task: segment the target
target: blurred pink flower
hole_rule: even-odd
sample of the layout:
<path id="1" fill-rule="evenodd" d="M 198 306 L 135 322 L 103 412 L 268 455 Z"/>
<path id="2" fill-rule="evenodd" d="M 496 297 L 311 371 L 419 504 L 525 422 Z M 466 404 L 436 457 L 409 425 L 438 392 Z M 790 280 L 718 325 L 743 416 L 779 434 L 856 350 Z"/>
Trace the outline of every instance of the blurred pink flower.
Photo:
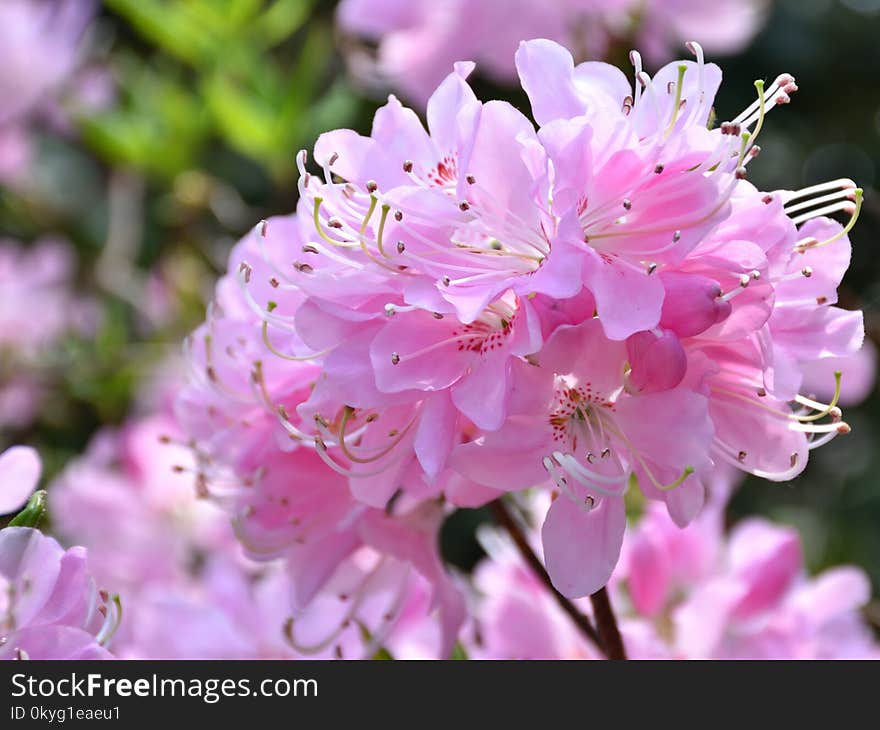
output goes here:
<path id="1" fill-rule="evenodd" d="M 22 176 L 30 159 L 30 126 L 37 115 L 51 111 L 54 101 L 79 64 L 84 33 L 95 12 L 93 0 L 5 0 L 0 7 L 0 96 L 4 101 L 0 114 L 0 182 L 14 182 Z"/>
<path id="2" fill-rule="evenodd" d="M 449 0 L 439 3 L 422 0 L 343 0 L 336 14 L 339 27 L 353 38 L 348 60 L 356 76 L 373 88 L 394 88 L 422 107 L 456 61 L 475 61 L 480 70 L 499 82 L 512 84 L 516 79 L 512 58 L 520 41 L 541 36 L 572 48 L 580 60 L 598 60 L 604 58 L 614 42 L 634 40 L 655 63 L 669 59 L 671 49 L 695 39 L 712 53 L 732 53 L 742 49 L 763 24 L 767 2 L 763 0 L 725 0 L 710 7 L 697 0 L 648 0 L 552 0 L 540 4 L 526 0 Z M 375 46 L 375 52 L 356 44 L 356 39 Z"/>
<path id="3" fill-rule="evenodd" d="M 676 527 L 653 505 L 628 535 L 620 565 L 612 580 L 612 597 L 630 659 L 683 658 L 786 659 L 880 658 L 880 648 L 859 611 L 870 599 L 870 586 L 864 572 L 852 567 L 832 568 L 810 579 L 803 570 L 799 537 L 794 530 L 759 519 L 745 520 L 724 537 L 718 510 L 710 510 L 685 530 Z M 536 658 L 601 658 L 601 654 L 574 626 L 504 538 L 491 532 L 483 537 L 491 557 L 478 566 L 475 576 L 476 597 L 466 643 L 474 658 L 511 659 Z M 589 614 L 590 607 L 579 601 L 578 608 Z"/>
<path id="4" fill-rule="evenodd" d="M 177 428 L 170 417 L 160 414 L 129 423 L 118 432 L 104 431 L 94 438 L 85 456 L 71 462 L 49 488 L 50 510 L 58 533 L 89 548 L 94 575 L 120 592 L 127 619 L 114 640 L 113 653 L 121 657 L 156 658 L 265 658 L 294 656 L 281 631 L 288 613 L 281 598 L 290 590 L 280 565 L 259 567 L 244 558 L 229 526 L 225 513 L 207 500 L 199 499 L 192 486 L 193 454 L 186 446 L 177 444 Z"/>
<path id="5" fill-rule="evenodd" d="M 0 423 L 9 427 L 23 427 L 31 421 L 38 410 L 46 388 L 43 375 L 53 347 L 61 336 L 67 333 L 87 333 L 95 329 L 96 309 L 89 300 L 76 296 L 73 291 L 74 261 L 73 254 L 67 243 L 44 237 L 27 248 L 12 240 L 0 240 L 0 405 Z"/>

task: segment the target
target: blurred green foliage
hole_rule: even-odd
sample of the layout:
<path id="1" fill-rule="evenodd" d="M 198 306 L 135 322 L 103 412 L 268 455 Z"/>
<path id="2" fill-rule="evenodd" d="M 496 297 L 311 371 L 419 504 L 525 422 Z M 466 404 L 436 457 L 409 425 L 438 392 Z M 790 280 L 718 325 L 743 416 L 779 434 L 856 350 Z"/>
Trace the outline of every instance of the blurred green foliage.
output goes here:
<path id="1" fill-rule="evenodd" d="M 286 180 L 295 171 L 294 153 L 319 131 L 320 121 L 345 121 L 358 103 L 343 79 L 335 77 L 330 20 L 313 12 L 315 0 L 276 0 L 268 4 L 262 0 L 105 0 L 105 6 L 128 24 L 128 28 L 149 46 L 139 54 L 127 48 L 116 56 L 114 64 L 122 92 L 120 103 L 108 112 L 82 120 L 84 138 L 112 164 L 131 165 L 161 178 L 170 178 L 201 163 L 212 142 L 218 140 L 264 167 L 277 180 Z"/>

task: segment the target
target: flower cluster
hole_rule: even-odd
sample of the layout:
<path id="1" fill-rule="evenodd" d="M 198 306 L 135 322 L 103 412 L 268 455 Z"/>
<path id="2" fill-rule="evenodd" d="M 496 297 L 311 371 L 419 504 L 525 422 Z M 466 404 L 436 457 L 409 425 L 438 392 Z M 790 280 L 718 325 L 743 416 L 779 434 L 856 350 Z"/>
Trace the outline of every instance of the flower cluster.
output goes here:
<path id="1" fill-rule="evenodd" d="M 803 568 L 800 537 L 795 530 L 756 517 L 743 521 L 725 536 L 719 506 L 713 505 L 688 530 L 677 530 L 655 505 L 650 507 L 625 542 L 621 564 L 611 583 L 628 657 L 639 659 L 807 659 L 880 658 L 880 647 L 859 611 L 870 599 L 870 582 L 862 570 L 848 566 L 835 567 L 810 578 Z M 546 588 L 522 561 L 506 537 L 489 530 L 482 537 L 490 557 L 478 566 L 475 576 L 476 595 L 471 626 L 463 635 L 470 654 L 476 658 L 515 659 L 549 659 L 602 658 L 552 599 Z"/>
<path id="2" fill-rule="evenodd" d="M 117 589 L 126 611 L 126 620 L 114 638 L 113 655 L 128 658 L 288 658 L 294 655 L 283 636 L 288 586 L 280 564 L 256 565 L 244 559 L 231 531 L 225 514 L 217 506 L 196 498 L 190 484 L 191 451 L 172 442 L 178 437 L 173 420 L 161 413 L 127 423 L 120 431 L 100 431 L 82 457 L 71 462 L 49 488 L 49 506 L 57 532 L 67 540 L 86 546 L 91 553 L 91 570 L 98 580 Z"/>
<path id="3" fill-rule="evenodd" d="M 722 72 L 689 43 L 696 60 L 672 63 L 650 77 L 634 52 L 635 86 L 615 67 L 595 62 L 575 66 L 570 53 L 552 41 L 522 43 L 515 60 L 538 127 L 507 102 L 479 102 L 465 80 L 473 64 L 458 63 L 427 104 L 427 128 L 393 97 L 377 112 L 370 137 L 339 129 L 319 137 L 312 156 L 321 173 L 310 171 L 301 152 L 298 213 L 262 222 L 235 248 L 205 323 L 188 341 L 191 381 L 178 400 L 178 414 L 196 445 L 198 490 L 229 507 L 240 539 L 254 557 L 287 557 L 298 612 L 329 595 L 345 605 L 335 638 L 359 619 L 377 585 L 392 598 L 383 616 L 390 626 L 399 620 L 414 577 L 428 586 L 427 607 L 441 611 L 441 654 L 448 653 L 464 614 L 461 599 L 436 552 L 436 532 L 447 509 L 485 504 L 507 492 L 540 486 L 553 495 L 542 529 L 544 557 L 553 583 L 567 597 L 587 596 L 606 584 L 618 560 L 626 522 L 624 496 L 631 488 L 664 505 L 675 524 L 685 525 L 701 511 L 706 482 L 722 465 L 781 482 L 804 469 L 810 450 L 849 430 L 837 405 L 839 374 L 828 404 L 800 394 L 806 368 L 823 359 L 852 356 L 863 342 L 862 314 L 835 308 L 837 287 L 851 257 L 847 235 L 860 209 L 861 192 L 851 180 L 838 180 L 797 191 L 759 191 L 745 179 L 767 111 L 788 101 L 798 86 L 786 73 L 767 85 L 756 81 L 757 100 L 739 115 L 716 126 L 712 105 Z M 353 589 L 338 590 L 334 583 L 351 574 Z M 365 548 L 373 557 L 367 569 L 359 557 Z M 371 624 L 370 637 L 389 635 Z M 826 216 L 845 214 L 845 226 Z"/>
<path id="4" fill-rule="evenodd" d="M 689 38 L 699 38 L 709 52 L 730 53 L 740 50 L 762 26 L 767 4 L 764 0 L 724 0 L 710 4 L 697 0 L 549 0 L 539 3 L 523 0 L 346 0 L 338 6 L 337 21 L 344 34 L 361 42 L 350 43 L 348 59 L 354 75 L 372 87 L 397 89 L 413 101 L 423 106 L 454 62 L 466 58 L 478 62 L 482 71 L 501 83 L 510 84 L 517 80 L 513 57 L 521 38 L 546 37 L 573 49 L 581 60 L 607 58 L 615 43 L 633 39 L 651 61 L 660 62 L 670 59 L 670 50 Z M 368 50 L 365 45 L 375 45 L 375 51 Z"/>
<path id="5" fill-rule="evenodd" d="M 65 551 L 57 541 L 28 526 L 18 525 L 14 522 L 0 531 L 0 659 L 103 659 L 111 656 L 104 647 L 112 637 L 121 620 L 121 606 L 118 597 L 98 588 L 90 573 L 85 548 L 74 547 Z M 0 454 L 0 513 L 12 512 L 22 506 L 39 481 L 41 470 L 40 459 L 32 448 L 16 446 Z M 35 495 L 33 510 L 40 512 L 43 495 Z"/>

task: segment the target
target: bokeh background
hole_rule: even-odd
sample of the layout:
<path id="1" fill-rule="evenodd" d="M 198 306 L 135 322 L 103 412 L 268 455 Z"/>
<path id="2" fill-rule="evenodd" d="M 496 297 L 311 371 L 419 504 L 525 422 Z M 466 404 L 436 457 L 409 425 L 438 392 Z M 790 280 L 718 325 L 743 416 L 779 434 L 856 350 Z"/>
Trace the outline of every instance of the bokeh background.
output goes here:
<path id="1" fill-rule="evenodd" d="M 39 277 L 17 288 L 8 283 L 21 275 L 23 263 L 7 263 L 0 298 L 0 327 L 55 333 L 25 352 L 0 331 L 0 449 L 17 442 L 35 445 L 44 458 L 47 481 L 84 448 L 101 426 L 121 424 L 149 395 L 162 392 L 164 367 L 170 384 L 181 339 L 203 319 L 207 300 L 233 243 L 260 219 L 293 210 L 296 193 L 295 152 L 310 147 L 321 130 L 343 126 L 366 132 L 381 97 L 366 92 L 351 79 L 342 50 L 348 46 L 334 27 L 335 2 L 319 0 L 105 0 L 84 35 L 84 49 L 58 97 L 28 115 L 26 163 L 13 172 L 0 170 L 0 239 L 16 241 L 24 254 L 49 241 L 67 241 L 73 254 L 58 277 Z M 866 189 L 864 209 L 853 235 L 853 263 L 840 295 L 844 307 L 864 309 L 869 338 L 880 342 L 880 195 L 880 94 L 878 88 L 880 0 L 777 0 L 766 25 L 744 52 L 722 60 L 725 80 L 716 104 L 720 117 L 731 117 L 754 99 L 753 80 L 791 72 L 801 88 L 790 106 L 773 112 L 763 132 L 761 157 L 750 167 L 750 178 L 762 189 L 795 188 L 845 175 Z M 875 392 L 859 406 L 846 411 L 854 432 L 813 453 L 807 473 L 789 484 L 747 482 L 734 499 L 730 518 L 757 512 L 800 528 L 810 569 L 855 562 L 871 573 L 875 596 L 880 592 L 880 401 Z M 488 517 L 480 510 L 459 512 L 443 529 L 444 550 L 450 560 L 467 570 L 481 555 L 473 530 Z M 477 78 L 481 98 L 506 98 L 527 111 L 524 95 Z M 16 73 L 24 90 L 49 51 L 40 48 Z M 625 64 L 627 44 L 622 38 L 611 59 Z M 15 157 L 14 141 L 0 139 L 0 154 Z M 880 624 L 880 603 L 868 608 Z"/>

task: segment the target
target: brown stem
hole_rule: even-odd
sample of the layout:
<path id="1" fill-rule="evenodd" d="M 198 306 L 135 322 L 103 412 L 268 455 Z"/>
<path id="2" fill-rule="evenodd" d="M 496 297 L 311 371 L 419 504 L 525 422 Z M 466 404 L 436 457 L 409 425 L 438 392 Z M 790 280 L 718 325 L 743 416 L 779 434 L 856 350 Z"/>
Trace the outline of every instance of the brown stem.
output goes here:
<path id="1" fill-rule="evenodd" d="M 608 658 L 614 660 L 622 660 L 627 659 L 623 642 L 610 601 L 607 591 L 605 587 L 590 596 L 598 633 L 602 640 L 602 645 Z"/>
<path id="2" fill-rule="evenodd" d="M 508 533 L 513 540 L 520 554 L 534 572 L 543 582 L 560 607 L 571 619 L 580 631 L 584 634 L 606 654 L 609 658 L 613 658 L 605 648 L 600 636 L 587 617 L 581 612 L 564 596 L 555 589 L 544 566 L 532 549 L 518 522 L 508 510 L 500 498 L 489 504 L 495 519 Z M 616 626 L 612 617 L 612 624 Z"/>

